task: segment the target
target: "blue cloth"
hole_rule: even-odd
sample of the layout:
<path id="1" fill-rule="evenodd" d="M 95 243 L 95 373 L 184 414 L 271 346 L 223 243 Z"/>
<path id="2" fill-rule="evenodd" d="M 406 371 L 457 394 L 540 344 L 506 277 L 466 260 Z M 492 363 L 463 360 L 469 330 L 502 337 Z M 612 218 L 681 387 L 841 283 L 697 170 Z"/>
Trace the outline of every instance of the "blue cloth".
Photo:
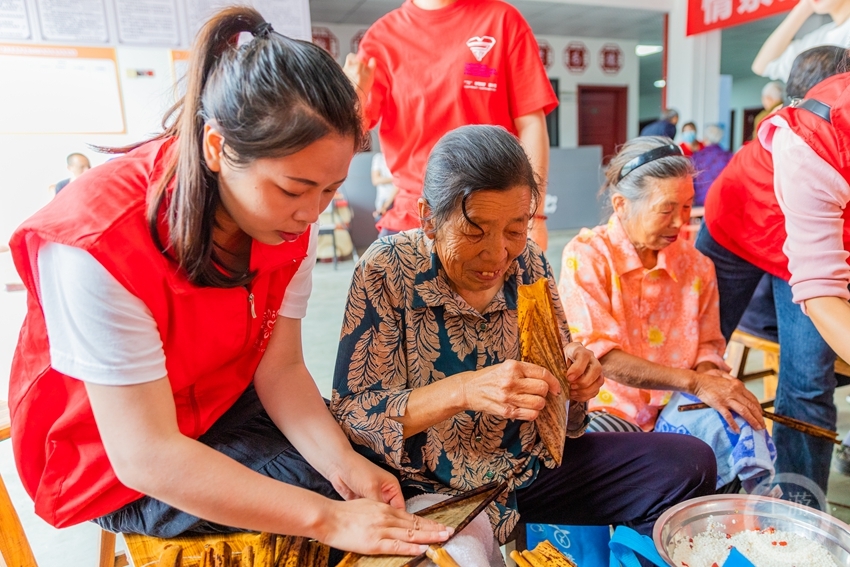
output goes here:
<path id="1" fill-rule="evenodd" d="M 706 195 L 711 185 L 720 174 L 732 158 L 733 154 L 716 144 L 711 144 L 696 152 L 690 157 L 697 172 L 694 182 L 695 195 L 693 203 L 695 207 L 704 205 Z"/>
<path id="2" fill-rule="evenodd" d="M 610 541 L 609 546 L 616 561 L 624 567 L 639 567 L 639 565 L 654 565 L 658 567 L 665 567 L 669 564 L 662 558 L 656 549 L 653 540 L 647 536 L 642 536 L 636 532 L 624 526 L 618 526 L 615 531 Z M 753 567 L 755 566 L 733 546 L 722 567 Z"/>
<path id="3" fill-rule="evenodd" d="M 699 438 L 711 446 L 717 458 L 717 488 L 732 482 L 737 477 L 741 479 L 744 489 L 749 493 L 762 481 L 773 476 L 776 457 L 776 449 L 767 430 L 756 431 L 740 416 L 735 415 L 735 420 L 740 429 L 740 433 L 735 433 L 718 411 L 710 409 L 694 411 L 679 412 L 677 408 L 681 405 L 700 402 L 697 397 L 676 391 L 655 422 L 655 432 L 687 434 Z"/>
<path id="4" fill-rule="evenodd" d="M 670 138 L 671 140 L 675 138 L 677 129 L 676 125 L 664 120 L 658 120 L 649 124 L 642 129 L 640 133 L 641 136 L 660 136 Z"/>
<path id="5" fill-rule="evenodd" d="M 619 563 L 615 559 L 608 546 L 610 539 L 610 526 L 572 526 L 549 524 L 527 524 L 526 529 L 526 545 L 528 549 L 533 549 L 542 541 L 548 541 L 577 565 L 584 565 L 602 567 L 606 565 L 613 567 L 619 567 Z"/>
<path id="6" fill-rule="evenodd" d="M 834 367 L 836 355 L 820 335 L 812 322 L 792 300 L 791 287 L 784 279 L 770 275 L 776 311 L 779 342 L 782 348 L 775 412 L 835 431 L 837 414 L 833 399 L 836 382 Z M 696 248 L 714 262 L 717 276 L 720 304 L 721 329 L 727 341 L 738 324 L 765 272 L 729 251 L 714 240 L 703 223 L 695 244 Z M 833 444 L 774 423 L 773 438 L 777 449 L 776 474 L 790 473 L 799 474 L 811 479 L 826 493 Z M 817 507 L 816 499 L 806 503 Z"/>

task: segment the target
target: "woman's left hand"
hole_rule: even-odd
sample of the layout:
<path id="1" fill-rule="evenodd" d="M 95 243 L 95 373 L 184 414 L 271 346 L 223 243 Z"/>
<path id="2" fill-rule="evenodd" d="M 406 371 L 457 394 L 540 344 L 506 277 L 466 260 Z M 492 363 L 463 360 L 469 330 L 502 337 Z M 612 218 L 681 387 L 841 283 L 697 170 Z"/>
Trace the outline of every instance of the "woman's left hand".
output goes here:
<path id="1" fill-rule="evenodd" d="M 601 372 L 602 368 L 600 363 L 591 351 L 578 342 L 571 342 L 563 350 L 571 362 L 567 375 L 570 387 L 570 400 L 578 402 L 584 402 L 596 397 L 604 381 Z"/>
<path id="2" fill-rule="evenodd" d="M 365 498 L 388 504 L 398 509 L 405 510 L 404 498 L 398 481 L 394 475 L 372 463 L 366 458 L 351 450 L 349 454 L 335 462 L 335 468 L 326 476 L 337 492 L 346 500 Z"/>

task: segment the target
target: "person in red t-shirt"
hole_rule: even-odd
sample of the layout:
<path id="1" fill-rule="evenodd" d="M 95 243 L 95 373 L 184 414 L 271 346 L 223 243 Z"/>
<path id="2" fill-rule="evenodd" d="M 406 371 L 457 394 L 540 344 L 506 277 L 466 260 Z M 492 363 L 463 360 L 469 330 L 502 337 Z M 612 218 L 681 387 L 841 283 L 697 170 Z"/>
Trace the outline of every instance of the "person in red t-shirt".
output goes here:
<path id="1" fill-rule="evenodd" d="M 431 149 L 445 133 L 463 125 L 480 124 L 500 125 L 519 137 L 545 189 L 550 146 L 544 116 L 559 104 L 540 59 L 536 40 L 528 24 L 514 7 L 499 0 L 407 0 L 402 6 L 378 20 L 365 34 L 357 55 L 350 54 L 346 61 L 345 71 L 359 89 L 365 123 L 370 129 L 381 122 L 379 134 L 383 153 L 399 190 L 392 208 L 377 223 L 382 235 L 420 227 L 417 201 L 421 196 L 425 164 Z M 532 220 L 531 236 L 542 248 L 546 249 L 547 235 L 544 215 L 538 215 Z"/>

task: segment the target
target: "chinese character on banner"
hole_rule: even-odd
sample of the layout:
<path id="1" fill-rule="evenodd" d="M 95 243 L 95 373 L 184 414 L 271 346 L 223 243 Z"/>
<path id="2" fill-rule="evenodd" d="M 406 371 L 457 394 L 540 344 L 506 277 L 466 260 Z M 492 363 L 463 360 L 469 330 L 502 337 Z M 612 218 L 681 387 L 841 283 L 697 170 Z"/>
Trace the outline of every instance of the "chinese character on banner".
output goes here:
<path id="1" fill-rule="evenodd" d="M 610 43 L 604 45 L 600 52 L 600 68 L 607 74 L 617 74 L 622 69 L 623 61 L 623 53 L 617 44 Z"/>
<path id="2" fill-rule="evenodd" d="M 776 15 L 790 10 L 800 1 L 810 2 L 812 0 L 682 0 L 687 2 L 687 16 L 686 35 L 689 36 L 714 30 L 732 27 Z"/>
<path id="3" fill-rule="evenodd" d="M 359 45 L 363 38 L 367 30 L 365 29 L 361 29 L 352 37 L 351 42 L 351 53 L 357 54 L 359 50 Z"/>
<path id="4" fill-rule="evenodd" d="M 553 62 L 553 50 L 551 46 L 547 41 L 543 40 L 537 40 L 539 53 L 542 62 L 545 68 L 548 69 L 550 68 Z"/>
<path id="5" fill-rule="evenodd" d="M 760 9 L 762 5 L 769 6 L 773 3 L 773 0 L 740 0 L 739 6 L 737 10 L 739 14 L 752 13 L 756 12 Z"/>
<path id="6" fill-rule="evenodd" d="M 582 73 L 587 69 L 589 62 L 589 53 L 584 43 L 576 41 L 568 44 L 565 48 L 563 54 L 563 59 L 565 67 L 572 73 Z"/>
<path id="7" fill-rule="evenodd" d="M 733 8 L 733 0 L 702 0 L 702 8 L 704 15 L 704 24 L 709 25 L 723 20 L 727 20 L 732 16 Z"/>
<path id="8" fill-rule="evenodd" d="M 312 42 L 327 51 L 336 60 L 339 56 L 339 43 L 337 38 L 327 27 L 312 27 Z"/>

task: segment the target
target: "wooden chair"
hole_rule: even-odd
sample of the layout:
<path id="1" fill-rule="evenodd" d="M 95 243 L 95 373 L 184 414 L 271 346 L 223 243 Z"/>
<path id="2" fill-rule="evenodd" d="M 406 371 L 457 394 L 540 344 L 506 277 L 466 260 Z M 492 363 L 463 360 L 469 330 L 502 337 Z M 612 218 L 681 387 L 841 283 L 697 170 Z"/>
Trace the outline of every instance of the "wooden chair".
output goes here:
<path id="1" fill-rule="evenodd" d="M 764 339 L 737 329 L 733 334 L 727 348 L 727 354 L 726 361 L 732 368 L 731 374 L 744 381 L 762 378 L 764 379 L 764 401 L 775 398 L 778 380 L 780 347 L 778 343 Z M 764 369 L 746 374 L 745 368 L 750 350 L 762 351 L 764 358 Z M 850 365 L 839 357 L 835 364 L 835 373 L 845 376 L 850 376 Z"/>

